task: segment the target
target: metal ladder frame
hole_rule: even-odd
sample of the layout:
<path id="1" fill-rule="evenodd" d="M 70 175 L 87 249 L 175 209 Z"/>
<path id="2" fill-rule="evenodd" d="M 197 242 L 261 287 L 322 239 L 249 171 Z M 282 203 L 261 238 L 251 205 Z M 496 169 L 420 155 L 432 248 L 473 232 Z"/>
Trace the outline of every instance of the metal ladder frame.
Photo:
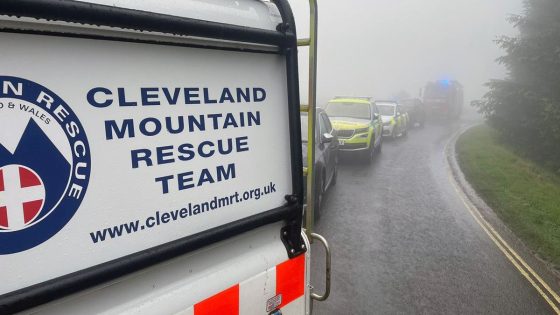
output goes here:
<path id="1" fill-rule="evenodd" d="M 331 278 L 331 253 L 329 245 L 325 238 L 320 235 L 313 232 L 314 224 L 314 220 L 315 200 L 314 195 L 316 184 L 315 167 L 315 163 L 316 99 L 317 63 L 317 47 L 318 17 L 317 0 L 309 0 L 310 12 L 310 17 L 309 38 L 297 39 L 297 46 L 309 46 L 309 52 L 308 105 L 306 109 L 301 109 L 308 112 L 308 136 L 307 149 L 306 206 L 305 217 L 306 221 L 305 228 L 305 232 L 310 242 L 317 240 L 322 244 L 325 249 L 326 263 L 326 269 L 325 292 L 321 295 L 312 292 L 311 297 L 313 300 L 322 301 L 326 300 L 330 294 Z"/>
<path id="2" fill-rule="evenodd" d="M 316 109 L 316 84 L 317 62 L 317 27 L 318 23 L 317 0 L 309 0 L 310 10 L 310 17 L 309 38 L 297 39 L 297 46 L 309 46 L 309 68 L 308 91 L 308 105 L 306 109 L 308 116 L 308 128 L 307 159 L 306 208 L 305 217 L 306 221 L 305 230 L 311 243 L 314 225 L 314 216 L 315 204 L 314 191 L 316 184 L 316 178 L 314 169 L 315 159 L 315 153 Z"/>

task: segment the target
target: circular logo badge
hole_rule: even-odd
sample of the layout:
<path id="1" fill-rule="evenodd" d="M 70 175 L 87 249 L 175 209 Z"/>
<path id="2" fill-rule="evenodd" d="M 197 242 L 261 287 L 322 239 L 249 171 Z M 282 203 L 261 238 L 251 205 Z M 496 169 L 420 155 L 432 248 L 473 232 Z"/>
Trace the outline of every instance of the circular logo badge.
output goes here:
<path id="1" fill-rule="evenodd" d="M 12 254 L 30 249 L 46 241 L 60 231 L 71 219 L 78 209 L 86 193 L 90 175 L 90 152 L 86 134 L 78 118 L 67 104 L 57 95 L 45 87 L 29 80 L 15 77 L 0 76 L 0 254 Z"/>

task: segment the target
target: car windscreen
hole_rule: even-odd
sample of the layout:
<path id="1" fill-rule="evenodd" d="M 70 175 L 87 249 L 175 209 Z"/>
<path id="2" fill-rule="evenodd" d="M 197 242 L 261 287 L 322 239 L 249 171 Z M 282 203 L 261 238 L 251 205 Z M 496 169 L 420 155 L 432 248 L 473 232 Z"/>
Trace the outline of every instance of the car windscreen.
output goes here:
<path id="1" fill-rule="evenodd" d="M 377 104 L 377 106 L 381 115 L 386 116 L 392 116 L 395 114 L 395 110 L 396 106 L 390 105 Z"/>
<path id="2" fill-rule="evenodd" d="M 365 103 L 343 102 L 332 102 L 327 104 L 325 111 L 331 117 L 345 117 L 361 119 L 370 119 L 371 116 L 369 104 Z"/>

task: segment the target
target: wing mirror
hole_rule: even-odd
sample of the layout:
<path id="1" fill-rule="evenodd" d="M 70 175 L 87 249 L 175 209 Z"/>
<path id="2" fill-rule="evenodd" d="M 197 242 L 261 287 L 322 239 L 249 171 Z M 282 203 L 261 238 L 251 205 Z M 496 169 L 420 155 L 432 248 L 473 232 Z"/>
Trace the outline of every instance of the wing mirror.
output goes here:
<path id="1" fill-rule="evenodd" d="M 373 115 L 374 119 L 379 119 L 379 114 L 378 113 L 374 113 Z"/>
<path id="2" fill-rule="evenodd" d="M 335 137 L 329 133 L 323 133 L 321 137 L 321 143 L 328 143 L 332 142 L 333 138 Z"/>

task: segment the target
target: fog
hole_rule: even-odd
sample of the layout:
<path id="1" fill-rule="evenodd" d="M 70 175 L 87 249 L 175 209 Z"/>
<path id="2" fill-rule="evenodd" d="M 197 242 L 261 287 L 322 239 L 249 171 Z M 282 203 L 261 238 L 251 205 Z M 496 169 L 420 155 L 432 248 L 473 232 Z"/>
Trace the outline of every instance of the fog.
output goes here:
<path id="1" fill-rule="evenodd" d="M 515 35 L 517 30 L 505 19 L 512 14 L 520 14 L 523 9 L 521 0 L 368 0 L 349 0 L 343 1 L 319 0 L 318 77 L 317 89 L 319 107 L 336 95 L 371 96 L 378 98 L 392 98 L 398 91 L 405 91 L 412 97 L 417 97 L 425 82 L 441 79 L 457 80 L 463 84 L 465 93 L 465 104 L 482 96 L 486 90 L 483 84 L 493 78 L 503 78 L 506 73 L 505 68 L 494 61 L 504 53 L 493 41 L 500 35 Z M 307 0 L 290 0 L 296 18 L 299 38 L 308 36 L 309 13 Z M 307 48 L 300 48 L 300 86 L 302 102 L 307 102 Z"/>

